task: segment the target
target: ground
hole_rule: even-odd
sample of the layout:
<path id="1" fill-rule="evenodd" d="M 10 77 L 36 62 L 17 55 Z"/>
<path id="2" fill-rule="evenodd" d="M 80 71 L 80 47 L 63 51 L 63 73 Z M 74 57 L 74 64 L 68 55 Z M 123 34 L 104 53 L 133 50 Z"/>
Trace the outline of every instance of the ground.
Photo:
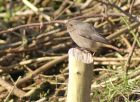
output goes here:
<path id="1" fill-rule="evenodd" d="M 77 19 L 86 22 L 91 23 L 96 29 L 100 33 L 114 46 L 121 50 L 121 52 L 116 51 L 112 49 L 107 48 L 103 48 L 98 51 L 94 56 L 94 60 L 93 79 L 91 87 L 91 98 L 93 102 L 140 102 L 140 47 L 139 24 L 140 26 L 139 17 L 139 7 L 140 3 L 139 0 L 112 0 L 108 1 L 100 0 L 12 0 L 0 0 L 0 101 L 11 102 L 11 101 L 16 102 L 34 101 L 47 102 L 65 102 L 67 94 L 68 72 L 68 49 L 78 46 L 72 41 L 67 31 L 65 21 L 72 19 Z"/>

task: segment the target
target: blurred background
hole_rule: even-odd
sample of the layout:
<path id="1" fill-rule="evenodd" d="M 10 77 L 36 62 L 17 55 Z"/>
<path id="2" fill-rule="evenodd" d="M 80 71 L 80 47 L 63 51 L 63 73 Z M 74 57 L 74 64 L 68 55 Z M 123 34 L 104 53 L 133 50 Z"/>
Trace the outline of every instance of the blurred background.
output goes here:
<path id="1" fill-rule="evenodd" d="M 67 56 L 68 51 L 71 47 L 75 47 L 76 45 L 71 39 L 66 29 L 65 24 L 66 20 L 74 19 L 78 19 L 87 22 L 91 23 L 96 29 L 102 35 L 114 46 L 123 51 L 119 52 L 112 49 L 104 48 L 99 51 L 97 56 L 94 57 L 94 63 L 92 87 L 91 96 L 93 102 L 140 102 L 140 42 L 139 29 L 140 1 L 138 0 L 0 0 L 0 102 L 43 102 L 65 102 L 67 88 L 68 70 L 68 54 Z"/>

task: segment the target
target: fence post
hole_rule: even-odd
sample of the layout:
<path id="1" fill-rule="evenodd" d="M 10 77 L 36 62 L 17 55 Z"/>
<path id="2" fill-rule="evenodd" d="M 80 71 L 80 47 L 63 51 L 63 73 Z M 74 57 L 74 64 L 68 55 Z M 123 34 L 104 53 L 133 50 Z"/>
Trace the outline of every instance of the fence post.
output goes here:
<path id="1" fill-rule="evenodd" d="M 82 51 L 76 48 L 71 48 L 69 51 L 69 66 L 68 64 L 69 70 L 69 75 L 68 84 L 67 97 L 66 102 L 90 102 L 90 96 L 91 84 L 92 78 L 93 72 L 92 74 L 93 66 L 93 59 L 92 54 L 88 52 Z"/>

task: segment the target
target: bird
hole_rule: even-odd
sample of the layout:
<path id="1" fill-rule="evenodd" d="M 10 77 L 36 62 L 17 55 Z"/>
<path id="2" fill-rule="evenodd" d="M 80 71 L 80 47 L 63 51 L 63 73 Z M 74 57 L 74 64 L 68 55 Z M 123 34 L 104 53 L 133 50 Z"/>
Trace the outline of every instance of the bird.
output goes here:
<path id="1" fill-rule="evenodd" d="M 105 46 L 110 45 L 108 41 L 103 36 L 99 34 L 93 26 L 89 23 L 83 22 L 79 20 L 68 20 L 66 24 L 67 30 L 69 32 L 70 36 L 72 39 L 80 48 L 85 49 L 87 50 L 95 53 L 96 52 L 102 47 L 107 47 Z"/>

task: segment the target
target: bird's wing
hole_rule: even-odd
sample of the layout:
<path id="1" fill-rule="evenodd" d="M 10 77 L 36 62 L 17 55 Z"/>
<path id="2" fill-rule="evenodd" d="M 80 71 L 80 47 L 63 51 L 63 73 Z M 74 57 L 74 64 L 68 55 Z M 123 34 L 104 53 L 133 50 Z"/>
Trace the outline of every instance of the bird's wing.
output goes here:
<path id="1" fill-rule="evenodd" d="M 100 42 L 105 44 L 109 44 L 110 43 L 95 30 L 95 28 L 91 25 L 89 24 L 84 27 L 83 25 L 82 28 L 79 29 L 79 31 L 77 33 L 81 36 L 91 40 L 90 39 L 96 42 Z M 85 28 L 85 27 L 87 27 Z"/>

